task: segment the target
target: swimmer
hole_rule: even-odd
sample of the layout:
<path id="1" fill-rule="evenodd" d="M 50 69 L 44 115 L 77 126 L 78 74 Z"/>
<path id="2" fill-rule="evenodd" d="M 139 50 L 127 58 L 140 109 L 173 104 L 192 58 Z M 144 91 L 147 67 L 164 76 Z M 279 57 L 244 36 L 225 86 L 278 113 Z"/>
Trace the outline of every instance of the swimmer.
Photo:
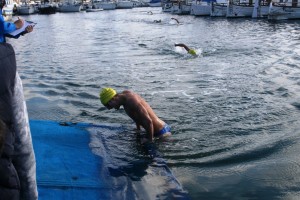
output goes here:
<path id="1" fill-rule="evenodd" d="M 151 15 L 153 15 L 152 11 L 148 11 L 147 13 Z"/>
<path id="2" fill-rule="evenodd" d="M 152 142 L 154 138 L 163 138 L 171 135 L 171 130 L 170 126 L 160 119 L 154 112 L 150 106 L 142 97 L 135 93 L 131 91 L 126 90 L 118 94 L 114 89 L 110 88 L 103 88 L 100 94 L 100 100 L 103 105 L 110 110 L 110 109 L 115 108 L 117 111 L 122 105 L 126 113 L 136 124 L 137 131 L 142 127 L 147 131 L 148 140 L 144 137 L 142 143 L 144 143 L 148 141 Z"/>
<path id="3" fill-rule="evenodd" d="M 154 20 L 155 23 L 161 23 L 161 20 Z"/>
<path id="4" fill-rule="evenodd" d="M 178 43 L 180 44 L 175 44 L 175 48 L 177 46 L 182 47 L 190 54 L 195 56 L 196 55 L 197 55 L 196 51 L 194 49 L 190 49 L 189 47 L 182 43 Z"/>

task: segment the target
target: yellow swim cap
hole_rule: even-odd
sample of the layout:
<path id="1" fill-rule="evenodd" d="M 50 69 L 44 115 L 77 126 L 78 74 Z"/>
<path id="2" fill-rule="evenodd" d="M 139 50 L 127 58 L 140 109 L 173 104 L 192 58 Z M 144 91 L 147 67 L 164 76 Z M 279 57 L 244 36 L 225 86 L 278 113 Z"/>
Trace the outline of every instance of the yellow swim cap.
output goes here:
<path id="1" fill-rule="evenodd" d="M 103 105 L 105 105 L 117 94 L 115 90 L 111 88 L 103 88 L 100 94 L 100 100 Z"/>
<path id="2" fill-rule="evenodd" d="M 197 55 L 196 51 L 193 49 L 191 49 L 187 52 L 192 55 Z"/>

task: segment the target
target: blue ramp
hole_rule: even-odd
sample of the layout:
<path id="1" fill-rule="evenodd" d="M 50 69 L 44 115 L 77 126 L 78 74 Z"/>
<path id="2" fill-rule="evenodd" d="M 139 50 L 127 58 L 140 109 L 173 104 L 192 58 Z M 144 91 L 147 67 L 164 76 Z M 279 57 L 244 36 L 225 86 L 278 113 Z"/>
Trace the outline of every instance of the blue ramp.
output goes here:
<path id="1" fill-rule="evenodd" d="M 116 163 L 112 164 L 109 150 L 107 146 L 110 141 L 109 138 L 103 138 L 107 135 L 117 134 L 119 127 L 115 127 L 82 123 L 75 124 L 71 123 L 61 123 L 50 121 L 30 120 L 30 125 L 37 166 L 37 180 L 39 196 L 39 200 L 112 200 L 129 199 L 127 200 L 142 199 L 148 200 L 157 199 L 189 199 L 188 195 L 182 188 L 180 184 L 174 176 L 164 160 L 156 150 L 155 145 L 145 146 L 149 153 L 151 160 L 147 162 L 142 159 L 137 164 L 139 169 L 145 167 L 144 174 L 138 179 L 133 178 L 132 174 L 136 174 L 136 169 L 129 167 L 121 167 Z M 91 142 L 91 137 L 98 136 L 96 148 Z"/>
<path id="2" fill-rule="evenodd" d="M 78 199 L 110 199 L 112 188 L 110 187 L 109 180 L 106 181 L 108 174 L 103 172 L 103 159 L 100 157 L 93 154 L 89 147 L 90 140 L 88 131 L 77 126 L 69 126 L 61 125 L 57 122 L 45 121 L 35 121 L 31 120 L 30 123 L 37 165 L 37 178 L 39 197 L 40 200 Z"/>

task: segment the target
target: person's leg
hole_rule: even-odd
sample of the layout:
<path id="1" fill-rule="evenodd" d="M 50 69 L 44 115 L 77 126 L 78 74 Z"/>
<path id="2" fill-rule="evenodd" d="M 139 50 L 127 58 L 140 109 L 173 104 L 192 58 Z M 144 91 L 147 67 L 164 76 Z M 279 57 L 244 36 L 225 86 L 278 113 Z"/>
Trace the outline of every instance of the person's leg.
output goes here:
<path id="1" fill-rule="evenodd" d="M 24 97 L 22 84 L 19 76 L 16 71 L 16 62 L 15 53 L 11 45 L 6 43 L 0 43 L 0 115 L 0 119 L 5 123 L 9 130 L 9 134 L 5 137 L 13 135 L 14 142 L 9 144 L 13 149 L 9 155 L 9 159 L 12 160 L 13 165 L 16 170 L 20 180 L 21 190 L 20 198 L 26 200 L 33 200 L 37 199 L 36 172 L 36 165 L 31 136 L 26 105 Z"/>
<path id="2" fill-rule="evenodd" d="M 20 185 L 18 175 L 12 162 L 12 156 L 14 152 L 14 141 L 15 141 L 13 129 L 12 128 L 13 114 L 11 101 L 12 99 L 15 81 L 16 71 L 15 53 L 11 45 L 6 43 L 0 43 L 0 103 L 0 138 L 1 142 L 0 151 L 0 199 L 6 199 L 19 200 L 20 192 Z"/>
<path id="3" fill-rule="evenodd" d="M 21 187 L 21 199 L 28 199 L 33 200 L 37 199 L 38 195 L 37 191 L 36 174 L 36 163 L 35 156 L 32 143 L 32 139 L 30 129 L 28 116 L 26 104 L 23 93 L 23 88 L 21 80 L 17 72 L 16 76 L 14 92 L 13 101 L 12 100 L 13 106 L 14 119 L 13 123 L 15 128 L 15 149 L 14 153 L 13 162 L 15 166 L 19 176 Z"/>

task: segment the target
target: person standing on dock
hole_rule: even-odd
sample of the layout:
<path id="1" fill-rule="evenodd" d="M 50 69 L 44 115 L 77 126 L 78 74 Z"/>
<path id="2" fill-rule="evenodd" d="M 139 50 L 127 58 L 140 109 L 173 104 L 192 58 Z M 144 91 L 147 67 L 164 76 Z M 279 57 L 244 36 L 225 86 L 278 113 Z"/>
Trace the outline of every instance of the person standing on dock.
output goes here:
<path id="1" fill-rule="evenodd" d="M 114 108 L 118 110 L 123 105 L 125 111 L 130 118 L 136 123 L 137 130 L 140 130 L 140 127 L 142 127 L 147 131 L 148 141 L 152 142 L 156 138 L 162 138 L 171 135 L 171 130 L 170 126 L 163 121 L 155 114 L 153 110 L 150 106 L 142 97 L 135 93 L 131 91 L 126 90 L 121 93 L 117 93 L 114 89 L 110 88 L 103 88 L 100 94 L 100 99 L 102 103 L 106 108 L 110 109 Z M 145 139 L 142 143 L 146 143 Z"/>

